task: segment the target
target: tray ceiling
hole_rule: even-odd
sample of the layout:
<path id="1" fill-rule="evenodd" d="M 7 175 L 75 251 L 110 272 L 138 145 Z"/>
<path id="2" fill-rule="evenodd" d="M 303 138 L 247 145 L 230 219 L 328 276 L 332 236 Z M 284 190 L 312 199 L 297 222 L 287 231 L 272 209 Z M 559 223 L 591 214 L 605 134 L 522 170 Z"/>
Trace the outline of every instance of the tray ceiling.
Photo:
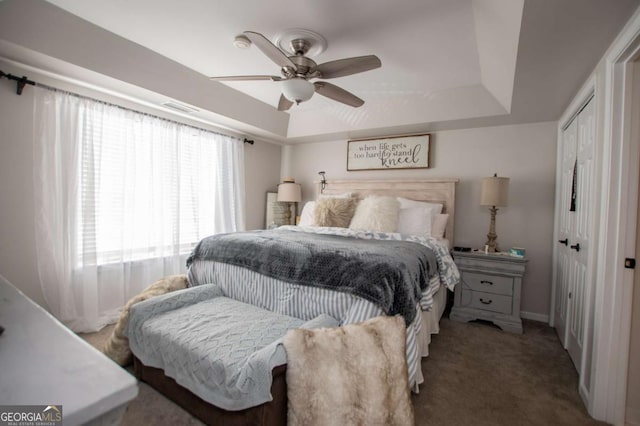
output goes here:
<path id="1" fill-rule="evenodd" d="M 201 117 L 243 132 L 283 142 L 311 141 L 494 124 L 555 120 L 638 4 L 637 0 L 598 1 L 594 0 L 409 0 L 390 3 L 385 0 L 358 0 L 334 2 L 195 0 L 177 2 L 172 0 L 53 0 L 34 2 L 7 0 L 0 2 L 0 56 L 19 62 L 80 78 L 156 102 L 173 99 L 197 108 Z M 286 112 L 276 111 L 281 83 L 268 81 L 221 83 L 208 80 L 206 76 L 225 75 L 279 74 L 279 69 L 254 46 L 244 51 L 233 46 L 234 37 L 245 30 L 258 31 L 274 41 L 283 30 L 297 27 L 318 32 L 328 41 L 325 51 L 312 59 L 319 63 L 347 57 L 376 54 L 384 65 L 379 69 L 330 81 L 366 100 L 361 108 L 351 108 L 317 95 Z"/>

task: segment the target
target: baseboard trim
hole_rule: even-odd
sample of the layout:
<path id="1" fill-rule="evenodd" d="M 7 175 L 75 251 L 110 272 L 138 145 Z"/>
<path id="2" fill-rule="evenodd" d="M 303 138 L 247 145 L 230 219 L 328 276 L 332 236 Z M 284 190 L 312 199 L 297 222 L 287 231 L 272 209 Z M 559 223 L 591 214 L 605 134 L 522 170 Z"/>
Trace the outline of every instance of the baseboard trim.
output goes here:
<path id="1" fill-rule="evenodd" d="M 583 403 L 589 414 L 589 415 L 593 417 L 593 413 L 592 415 L 590 408 L 589 410 L 589 392 L 586 388 L 583 383 L 579 383 L 579 394 L 581 398 Z"/>
<path id="2" fill-rule="evenodd" d="M 521 311 L 520 314 L 521 318 L 531 320 L 542 322 L 549 323 L 549 315 L 547 314 L 534 313 L 530 312 Z"/>

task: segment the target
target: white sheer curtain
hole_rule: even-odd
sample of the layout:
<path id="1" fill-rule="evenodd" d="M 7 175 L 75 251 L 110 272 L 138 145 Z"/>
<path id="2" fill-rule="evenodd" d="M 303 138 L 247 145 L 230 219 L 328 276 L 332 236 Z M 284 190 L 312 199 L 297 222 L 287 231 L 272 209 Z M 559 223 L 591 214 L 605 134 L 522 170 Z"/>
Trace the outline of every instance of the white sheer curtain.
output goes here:
<path id="1" fill-rule="evenodd" d="M 44 296 L 53 314 L 75 331 L 93 331 L 117 319 L 120 309 L 128 299 L 163 276 L 185 272 L 185 260 L 193 247 L 203 237 L 216 233 L 244 230 L 244 175 L 243 142 L 238 139 L 195 128 L 71 94 L 39 87 L 36 89 L 34 146 L 35 175 L 36 242 L 38 269 Z"/>

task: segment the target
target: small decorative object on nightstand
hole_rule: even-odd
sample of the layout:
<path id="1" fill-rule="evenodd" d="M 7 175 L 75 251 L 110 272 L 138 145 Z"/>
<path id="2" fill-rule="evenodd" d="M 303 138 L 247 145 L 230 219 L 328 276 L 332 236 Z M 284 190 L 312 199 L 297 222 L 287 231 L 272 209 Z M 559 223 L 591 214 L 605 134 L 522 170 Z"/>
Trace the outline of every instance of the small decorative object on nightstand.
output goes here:
<path id="1" fill-rule="evenodd" d="M 461 283 L 455 289 L 454 305 L 450 315 L 451 320 L 466 322 L 478 319 L 492 322 L 503 330 L 521 334 L 523 332 L 520 312 L 521 286 L 526 267 L 527 260 L 523 258 L 517 258 L 506 255 L 488 254 L 481 252 L 460 252 L 454 251 L 453 256 L 461 274 Z"/>

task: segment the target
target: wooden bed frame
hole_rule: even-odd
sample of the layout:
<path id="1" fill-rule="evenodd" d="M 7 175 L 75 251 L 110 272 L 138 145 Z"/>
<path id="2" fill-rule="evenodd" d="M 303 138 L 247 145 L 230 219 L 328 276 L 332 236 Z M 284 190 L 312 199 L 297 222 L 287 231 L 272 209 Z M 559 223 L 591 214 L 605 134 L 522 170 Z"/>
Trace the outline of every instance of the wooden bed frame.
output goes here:
<path id="1" fill-rule="evenodd" d="M 287 402 L 286 365 L 277 367 L 273 370 L 272 401 L 240 411 L 228 411 L 210 404 L 178 384 L 171 378 L 166 376 L 162 370 L 145 366 L 134 356 L 134 370 L 137 378 L 147 383 L 190 413 L 208 425 L 253 425 L 278 426 L 287 424 Z M 455 204 L 455 185 L 459 179 L 442 179 L 438 180 L 340 180 L 326 181 L 323 191 L 321 182 L 317 182 L 317 193 L 327 195 L 351 192 L 354 197 L 361 199 L 369 195 L 399 196 L 418 201 L 426 201 L 443 204 L 443 213 L 450 214 L 445 233 L 446 238 L 453 240 Z"/>

